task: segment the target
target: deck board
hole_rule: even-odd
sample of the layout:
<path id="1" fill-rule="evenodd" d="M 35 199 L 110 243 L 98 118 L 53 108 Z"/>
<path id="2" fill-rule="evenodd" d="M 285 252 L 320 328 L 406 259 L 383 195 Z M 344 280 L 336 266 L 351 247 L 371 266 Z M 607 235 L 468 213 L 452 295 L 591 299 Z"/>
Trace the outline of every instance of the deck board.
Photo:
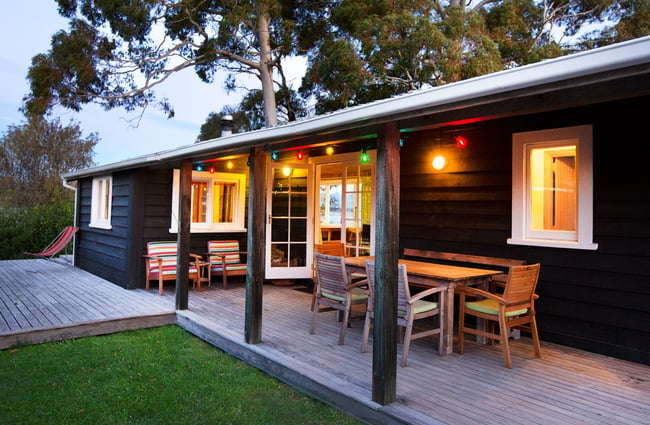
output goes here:
<path id="1" fill-rule="evenodd" d="M 311 293 L 298 288 L 264 285 L 262 341 L 255 345 L 244 344 L 245 285 L 241 279 L 232 279 L 226 291 L 216 282 L 202 291 L 190 290 L 189 309 L 175 313 L 180 325 L 218 346 L 226 344 L 233 354 L 245 359 L 262 358 L 258 367 L 344 409 L 346 405 L 367 405 L 380 415 L 364 417 L 369 422 L 441 425 L 446 424 L 650 424 L 650 367 L 553 344 L 542 341 L 542 359 L 534 358 L 530 339 L 524 338 L 512 342 L 513 369 L 505 369 L 500 346 L 478 345 L 469 341 L 463 356 L 455 352 L 445 356 L 438 356 L 434 337 L 413 341 L 408 366 L 397 370 L 397 402 L 385 407 L 377 406 L 370 401 L 372 380 L 372 344 L 367 353 L 360 353 L 362 320 L 355 320 L 347 331 L 345 345 L 337 345 L 339 325 L 334 312 L 320 313 L 316 334 L 309 335 Z M 94 326 L 118 330 L 129 328 L 130 324 L 111 324 L 111 320 L 146 318 L 154 323 L 159 323 L 155 314 L 174 312 L 174 284 L 165 285 L 164 295 L 160 297 L 157 290 L 125 290 L 78 269 L 42 260 L 0 261 L 0 342 L 7 335 L 60 327 L 65 335 L 65 327 L 80 323 L 83 328 L 75 335 L 91 334 Z M 401 359 L 401 345 L 397 353 Z"/>

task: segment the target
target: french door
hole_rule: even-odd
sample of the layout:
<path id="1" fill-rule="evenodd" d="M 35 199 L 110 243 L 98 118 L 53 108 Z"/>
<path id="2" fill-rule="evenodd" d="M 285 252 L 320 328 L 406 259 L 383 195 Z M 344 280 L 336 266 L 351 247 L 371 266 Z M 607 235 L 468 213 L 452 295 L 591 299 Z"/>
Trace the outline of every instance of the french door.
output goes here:
<path id="1" fill-rule="evenodd" d="M 311 220 L 312 214 L 312 168 L 311 164 L 279 163 L 272 163 L 269 168 L 269 175 L 267 180 L 270 184 L 267 193 L 267 221 L 266 244 L 267 248 L 266 263 L 266 279 L 310 278 L 312 274 L 311 263 L 313 241 Z"/>

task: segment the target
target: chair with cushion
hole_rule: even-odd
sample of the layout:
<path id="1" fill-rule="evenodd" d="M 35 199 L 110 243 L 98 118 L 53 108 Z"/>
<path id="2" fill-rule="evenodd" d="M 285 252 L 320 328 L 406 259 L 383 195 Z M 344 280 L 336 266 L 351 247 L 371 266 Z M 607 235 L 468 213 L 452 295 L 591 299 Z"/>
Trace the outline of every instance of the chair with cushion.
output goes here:
<path id="1" fill-rule="evenodd" d="M 169 280 L 176 280 L 177 268 L 176 270 L 178 253 L 177 242 L 171 241 L 155 241 L 147 243 L 147 254 L 145 255 L 146 281 L 146 289 L 150 289 L 150 280 L 157 280 L 159 288 L 159 295 L 163 295 L 163 282 Z M 190 254 L 189 279 L 198 279 L 198 269 L 197 264 L 201 261 L 201 256 L 194 254 Z"/>
<path id="2" fill-rule="evenodd" d="M 345 334 L 350 318 L 353 305 L 366 305 L 368 297 L 367 292 L 358 286 L 365 285 L 365 282 L 352 283 L 350 276 L 347 272 L 343 256 L 334 256 L 317 253 L 315 253 L 314 258 L 316 274 L 316 293 L 311 326 L 310 331 L 310 335 L 315 333 L 318 313 L 325 311 L 337 310 L 343 313 L 338 344 L 344 345 Z"/>
<path id="3" fill-rule="evenodd" d="M 345 257 L 345 247 L 343 243 L 338 241 L 332 242 L 325 242 L 320 244 L 316 244 L 314 252 L 334 256 Z M 366 275 L 359 273 L 351 273 L 350 275 L 352 284 L 366 279 Z M 314 287 L 311 304 L 311 311 L 313 311 L 315 302 L 316 294 L 316 284 Z"/>
<path id="4" fill-rule="evenodd" d="M 241 254 L 246 255 L 247 253 L 240 250 L 239 242 L 237 240 L 215 241 L 208 241 L 208 255 L 211 266 L 211 274 L 222 275 L 223 288 L 226 289 L 228 276 L 245 276 L 247 272 L 247 263 L 241 261 Z"/>
<path id="5" fill-rule="evenodd" d="M 462 354 L 464 350 L 464 334 L 467 333 L 488 338 L 493 344 L 495 340 L 502 342 L 505 365 L 508 368 L 512 368 L 509 343 L 510 328 L 517 328 L 528 332 L 532 335 L 535 357 L 541 357 L 541 351 L 536 322 L 534 302 L 538 297 L 535 292 L 540 269 L 540 263 L 531 265 L 515 266 L 510 267 L 503 293 L 498 294 L 472 287 L 460 287 L 455 289 L 460 295 L 458 350 Z M 491 331 L 471 328 L 465 325 L 465 315 L 473 316 L 485 320 Z M 476 301 L 468 301 L 466 297 L 478 297 Z M 495 323 L 500 328 L 498 333 L 494 331 Z"/>
<path id="6" fill-rule="evenodd" d="M 442 309 L 445 297 L 439 295 L 447 289 L 443 287 L 436 287 L 425 290 L 414 295 L 410 294 L 406 265 L 400 264 L 398 268 L 398 302 L 397 325 L 405 328 L 401 367 L 406 367 L 410 348 L 410 344 L 412 340 L 434 335 L 438 335 L 438 353 L 442 352 L 443 344 L 442 334 L 443 326 L 443 321 L 438 319 L 438 326 L 414 332 L 414 321 L 439 316 Z M 371 323 L 374 319 L 374 308 L 375 266 L 374 262 L 366 261 L 366 273 L 368 277 L 369 297 L 363 331 L 361 352 L 366 352 Z M 423 298 L 436 294 L 439 301 L 428 301 Z"/>

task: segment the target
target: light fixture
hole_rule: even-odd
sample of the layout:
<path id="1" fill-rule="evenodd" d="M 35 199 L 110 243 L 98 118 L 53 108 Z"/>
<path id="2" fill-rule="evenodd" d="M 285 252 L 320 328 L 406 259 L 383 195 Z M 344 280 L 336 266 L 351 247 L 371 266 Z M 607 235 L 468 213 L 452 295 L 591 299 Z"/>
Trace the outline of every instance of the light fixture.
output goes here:
<path id="1" fill-rule="evenodd" d="M 455 139 L 456 146 L 459 148 L 463 148 L 467 147 L 468 143 L 467 139 L 465 137 L 461 136 L 456 136 Z"/>
<path id="2" fill-rule="evenodd" d="M 215 172 L 215 170 L 214 166 L 213 166 L 209 168 L 209 172 L 212 174 L 216 173 Z"/>
<path id="3" fill-rule="evenodd" d="M 298 160 L 303 160 L 304 158 L 304 152 L 303 154 L 302 150 L 298 150 L 296 154 L 297 161 Z"/>
<path id="4" fill-rule="evenodd" d="M 282 172 L 285 177 L 289 177 L 292 173 L 292 168 L 288 167 L 284 167 L 282 170 Z"/>
<path id="5" fill-rule="evenodd" d="M 326 150 L 326 154 L 328 155 L 332 155 L 334 152 L 334 148 L 331 146 L 327 146 Z"/>
<path id="6" fill-rule="evenodd" d="M 366 163 L 369 161 L 369 157 L 365 148 L 364 148 L 362 152 L 361 157 L 360 159 L 361 163 Z"/>
<path id="7" fill-rule="evenodd" d="M 440 170 L 445 167 L 446 162 L 445 158 L 441 155 L 437 155 L 432 161 L 432 165 L 435 170 Z"/>
<path id="8" fill-rule="evenodd" d="M 279 155 L 277 151 L 273 151 L 271 154 L 271 158 L 273 161 L 277 161 L 279 157 Z"/>
<path id="9" fill-rule="evenodd" d="M 203 167 L 202 164 L 197 164 L 195 168 L 197 172 L 198 171 L 203 171 Z"/>
<path id="10" fill-rule="evenodd" d="M 234 166 L 232 161 L 230 159 L 227 163 L 227 165 L 226 165 L 228 169 L 232 169 L 233 167 Z"/>

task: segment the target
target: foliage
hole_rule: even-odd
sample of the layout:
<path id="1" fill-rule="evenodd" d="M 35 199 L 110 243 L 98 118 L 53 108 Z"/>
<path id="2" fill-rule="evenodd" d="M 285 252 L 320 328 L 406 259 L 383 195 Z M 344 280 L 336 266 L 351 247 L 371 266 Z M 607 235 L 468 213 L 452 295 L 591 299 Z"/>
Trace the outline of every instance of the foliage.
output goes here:
<path id="1" fill-rule="evenodd" d="M 96 133 L 82 139 L 81 130 L 78 124 L 71 123 L 65 127 L 59 120 L 48 121 L 41 117 L 30 117 L 27 122 L 20 125 L 10 125 L 7 131 L 0 140 L 0 208 L 26 208 L 38 205 L 45 205 L 71 199 L 72 194 L 70 190 L 63 188 L 60 176 L 64 173 L 88 167 L 93 164 L 92 157 L 94 148 L 98 140 Z"/>
<path id="2" fill-rule="evenodd" d="M 31 258 L 21 253 L 24 252 L 37 252 L 45 248 L 67 226 L 72 225 L 74 208 L 73 200 L 64 200 L 56 203 L 41 205 L 35 205 L 23 208 L 0 208 L 0 247 L 0 260 L 27 258 Z"/>
<path id="3" fill-rule="evenodd" d="M 197 141 L 202 141 L 220 137 L 222 132 L 221 126 L 222 124 L 222 117 L 225 115 L 230 115 L 233 117 L 232 132 L 237 133 L 244 132 L 252 130 L 250 123 L 244 112 L 232 106 L 227 106 L 223 108 L 221 113 L 210 113 L 204 124 L 202 124 Z"/>
<path id="4" fill-rule="evenodd" d="M 476 2 L 464 0 L 341 0 L 332 11 L 327 32 L 309 53 L 308 69 L 300 91 L 303 96 L 312 96 L 318 101 L 317 112 L 321 113 L 388 97 L 415 89 L 449 83 L 562 55 L 572 51 L 650 34 L 650 7 L 647 0 L 560 0 L 553 2 L 534 0 L 487 0 Z M 600 29 L 589 33 L 586 38 L 574 37 L 585 28 L 596 24 Z"/>
<path id="5" fill-rule="evenodd" d="M 156 103 L 172 117 L 175 111 L 167 99 L 156 99 L 153 89 L 174 73 L 191 67 L 204 82 L 213 82 L 216 71 L 224 70 L 233 74 L 253 74 L 260 80 L 264 103 L 265 125 L 276 125 L 275 87 L 287 89 L 282 70 L 282 58 L 297 52 L 298 41 L 306 31 L 320 15 L 320 2 L 312 0 L 210 0 L 187 0 L 176 2 L 161 0 L 129 1 L 94 1 L 58 0 L 60 14 L 70 20 L 70 31 L 61 31 L 53 36 L 50 51 L 34 57 L 28 75 L 32 91 L 25 99 L 25 109 L 28 114 L 45 114 L 57 103 L 77 111 L 88 102 L 101 103 L 106 109 L 121 107 L 132 110 Z M 273 81 L 273 72 L 282 79 L 278 82 Z"/>
<path id="6" fill-rule="evenodd" d="M 351 424 L 356 422 L 340 412 L 296 391 L 252 367 L 197 339 L 176 326 L 158 328 L 6 350 L 0 352 L 0 417 L 4 424 L 62 424 L 66 423 L 109 424 L 288 424 Z"/>

